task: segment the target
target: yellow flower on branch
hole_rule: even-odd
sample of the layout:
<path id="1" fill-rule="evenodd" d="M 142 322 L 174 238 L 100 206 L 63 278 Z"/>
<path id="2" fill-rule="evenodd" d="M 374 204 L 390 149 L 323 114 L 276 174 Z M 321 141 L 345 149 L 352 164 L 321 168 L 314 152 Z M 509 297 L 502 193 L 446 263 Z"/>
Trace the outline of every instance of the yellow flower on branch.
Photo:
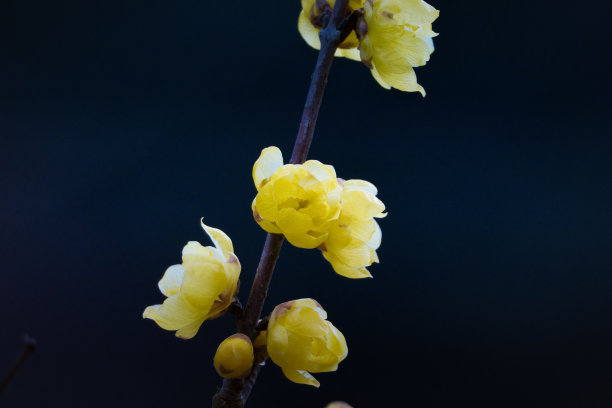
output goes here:
<path id="1" fill-rule="evenodd" d="M 253 169 L 253 179 L 258 193 L 252 204 L 254 218 L 263 229 L 272 233 L 281 233 L 295 246 L 303 248 L 315 248 L 325 241 L 329 229 L 340 213 L 341 187 L 337 179 L 334 168 L 314 160 L 310 160 L 301 165 L 283 164 L 282 152 L 276 147 L 269 147 L 263 150 Z"/>
<path id="2" fill-rule="evenodd" d="M 146 307 L 142 317 L 154 320 L 160 327 L 166 330 L 176 330 L 176 336 L 183 339 L 188 339 L 194 337 L 203 322 L 221 316 L 232 303 L 237 293 L 241 268 L 238 258 L 234 255 L 232 243 L 229 237 L 221 230 L 209 227 L 202 223 L 202 226 L 213 242 L 216 247 L 205 247 L 194 241 L 188 242 L 182 252 L 182 264 L 170 266 L 158 284 L 160 291 L 168 298 L 161 304 Z"/>
<path id="3" fill-rule="evenodd" d="M 220 376 L 224 378 L 242 378 L 249 374 L 253 365 L 254 359 L 254 351 L 252 342 L 246 335 L 237 333 L 224 340 L 218 347 L 213 360 L 215 369 Z"/>
<path id="4" fill-rule="evenodd" d="M 342 208 L 340 216 L 329 232 L 327 240 L 320 247 L 324 257 L 330 262 L 333 268 L 338 274 L 350 278 L 361 278 L 372 277 L 366 267 L 379 260 L 376 251 L 380 245 L 382 236 L 381 230 L 374 218 L 381 218 L 387 215 L 383 212 L 385 208 L 384 204 L 376 197 L 377 189 L 373 184 L 363 180 L 342 181 L 343 186 L 342 195 Z"/>
<path id="5" fill-rule="evenodd" d="M 425 65 L 434 50 L 432 37 L 437 35 L 432 29 L 432 24 L 439 14 L 437 10 L 422 0 L 350 0 L 347 12 L 357 11 L 363 15 L 357 19 L 356 27 L 349 34 L 336 51 L 336 55 L 363 62 L 370 68 L 373 76 L 381 86 L 387 89 L 394 88 L 404 91 L 419 91 L 424 97 L 425 91 L 417 82 L 415 73 L 413 68 Z M 322 18 L 325 8 L 329 9 L 335 5 L 335 0 L 329 0 L 319 7 L 316 0 L 302 0 L 302 9 L 298 21 L 298 29 L 301 35 L 310 46 L 316 49 L 321 47 L 319 32 L 322 27 Z"/>
<path id="6" fill-rule="evenodd" d="M 418 91 L 425 97 L 425 90 L 417 82 L 413 68 L 425 65 L 434 49 L 432 37 L 438 35 L 432 31 L 432 24 L 440 12 L 422 0 L 365 0 L 363 18 L 357 25 L 357 34 L 360 39 L 359 49 L 361 54 L 361 60 L 370 67 L 373 75 L 380 85 L 387 89 L 394 88 L 404 91 Z"/>
<path id="7" fill-rule="evenodd" d="M 268 324 L 267 335 L 267 348 L 269 356 L 274 363 L 281 367 L 284 374 L 288 379 L 294 382 L 318 387 L 320 383 L 309 373 L 336 371 L 339 363 L 349 354 L 344 335 L 327 320 L 327 314 L 314 299 L 300 299 L 278 305 L 272 313 Z"/>

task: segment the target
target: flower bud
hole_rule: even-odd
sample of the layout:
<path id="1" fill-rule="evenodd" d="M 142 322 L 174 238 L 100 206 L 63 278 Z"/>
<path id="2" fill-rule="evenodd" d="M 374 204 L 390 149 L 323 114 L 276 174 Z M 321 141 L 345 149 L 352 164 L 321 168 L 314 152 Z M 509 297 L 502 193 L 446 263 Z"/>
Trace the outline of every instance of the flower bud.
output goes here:
<path id="1" fill-rule="evenodd" d="M 253 346 L 250 340 L 246 335 L 237 333 L 224 340 L 218 347 L 214 357 L 214 365 L 215 369 L 220 376 L 228 379 L 245 377 L 250 373 L 254 359 L 254 355 Z"/>
<path id="2" fill-rule="evenodd" d="M 267 332 L 267 347 L 271 360 L 282 368 L 284 375 L 291 381 L 318 387 L 319 383 L 309 372 L 324 372 L 335 371 L 338 365 L 347 355 L 348 351 L 345 338 L 339 330 L 326 320 L 327 314 L 314 299 L 300 299 L 278 305 L 271 314 Z"/>

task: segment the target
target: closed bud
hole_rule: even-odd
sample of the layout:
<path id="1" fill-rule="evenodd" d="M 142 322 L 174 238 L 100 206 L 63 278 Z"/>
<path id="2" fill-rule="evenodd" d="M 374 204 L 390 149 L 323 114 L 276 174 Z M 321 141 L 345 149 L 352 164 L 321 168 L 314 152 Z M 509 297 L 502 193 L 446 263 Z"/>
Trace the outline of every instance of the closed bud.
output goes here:
<path id="1" fill-rule="evenodd" d="M 214 366 L 217 372 L 221 377 L 231 379 L 245 377 L 250 373 L 254 359 L 254 355 L 253 346 L 249 338 L 243 334 L 234 334 L 223 341 L 218 347 L 214 357 Z"/>

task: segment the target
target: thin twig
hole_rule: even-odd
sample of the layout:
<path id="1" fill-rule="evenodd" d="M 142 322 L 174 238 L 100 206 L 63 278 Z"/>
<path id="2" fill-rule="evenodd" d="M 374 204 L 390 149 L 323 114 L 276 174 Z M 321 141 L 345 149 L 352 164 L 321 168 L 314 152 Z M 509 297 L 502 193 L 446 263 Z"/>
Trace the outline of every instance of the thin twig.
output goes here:
<path id="1" fill-rule="evenodd" d="M 308 92 L 304 109 L 294 147 L 290 163 L 297 164 L 303 163 L 306 159 L 311 145 L 313 134 L 329 72 L 335 52 L 345 36 L 346 30 L 340 31 L 338 27 L 343 23 L 347 15 L 349 0 L 336 0 L 332 14 L 326 26 L 319 32 L 321 47 Z M 244 313 L 244 318 L 238 322 L 239 331 L 253 339 L 256 334 L 256 326 L 259 320 L 275 265 L 284 239 L 284 235 L 268 233 L 267 237 Z M 224 379 L 222 387 L 214 396 L 212 404 L 213 408 L 243 408 L 255 382 L 261 366 L 255 365 L 247 379 Z"/>
<path id="2" fill-rule="evenodd" d="M 36 340 L 30 337 L 26 334 L 23 339 L 24 345 L 24 349 L 0 384 L 0 396 L 14 377 L 20 368 L 30 355 L 35 351 L 36 347 Z"/>

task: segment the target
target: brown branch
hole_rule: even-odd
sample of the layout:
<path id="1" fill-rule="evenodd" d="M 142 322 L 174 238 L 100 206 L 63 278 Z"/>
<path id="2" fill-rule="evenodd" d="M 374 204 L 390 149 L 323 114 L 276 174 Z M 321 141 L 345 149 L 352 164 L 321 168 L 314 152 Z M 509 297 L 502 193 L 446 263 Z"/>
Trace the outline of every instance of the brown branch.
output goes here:
<path id="1" fill-rule="evenodd" d="M 7 374 L 4 378 L 0 383 L 0 396 L 14 377 L 20 368 L 30 355 L 35 351 L 36 347 L 36 341 L 30 337 L 26 334 L 24 337 L 24 349 Z"/>
<path id="2" fill-rule="evenodd" d="M 334 9 L 329 22 L 319 33 L 321 43 L 321 47 L 309 89 L 295 144 L 290 162 L 293 164 L 303 163 L 306 159 L 312 140 L 313 134 L 329 72 L 335 52 L 342 40 L 342 32 L 338 30 L 338 27 L 346 15 L 349 0 L 338 0 L 335 4 Z"/>
<path id="3" fill-rule="evenodd" d="M 319 32 L 321 47 L 308 92 L 304 109 L 290 162 L 298 165 L 306 160 L 309 151 L 328 75 L 333 59 L 336 50 L 347 34 L 347 17 L 349 0 L 336 0 L 333 11 L 325 27 Z M 238 323 L 239 331 L 247 335 L 253 340 L 256 334 L 256 327 L 259 320 L 275 265 L 284 239 L 284 235 L 268 233 L 267 237 L 244 313 L 244 317 Z M 224 379 L 222 387 L 214 396 L 212 403 L 213 408 L 243 408 L 259 373 L 261 366 L 256 364 L 247 379 Z"/>

